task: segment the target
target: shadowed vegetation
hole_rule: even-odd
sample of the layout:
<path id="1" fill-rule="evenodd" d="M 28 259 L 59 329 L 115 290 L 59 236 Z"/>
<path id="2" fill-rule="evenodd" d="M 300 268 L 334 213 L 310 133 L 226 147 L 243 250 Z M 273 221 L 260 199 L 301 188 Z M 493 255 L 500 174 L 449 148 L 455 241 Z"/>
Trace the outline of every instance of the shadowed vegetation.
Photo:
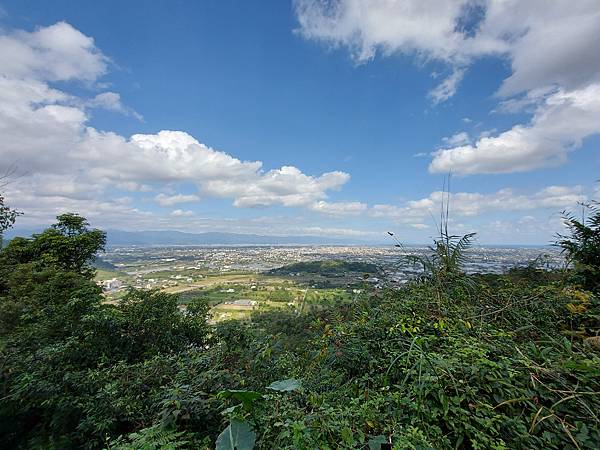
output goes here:
<path id="1" fill-rule="evenodd" d="M 377 265 L 371 263 L 334 260 L 302 262 L 287 265 L 283 267 L 271 270 L 270 273 L 280 275 L 286 275 L 298 273 L 303 274 L 342 275 L 349 273 L 358 273 L 360 274 L 369 273 L 373 274 L 379 271 Z"/>

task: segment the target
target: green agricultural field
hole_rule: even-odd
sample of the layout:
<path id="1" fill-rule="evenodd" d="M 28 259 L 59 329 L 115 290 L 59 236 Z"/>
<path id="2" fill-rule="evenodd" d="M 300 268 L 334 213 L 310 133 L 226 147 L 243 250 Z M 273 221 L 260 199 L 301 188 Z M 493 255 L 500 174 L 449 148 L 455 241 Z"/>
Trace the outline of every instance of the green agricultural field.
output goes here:
<path id="1" fill-rule="evenodd" d="M 306 267 L 328 267 L 324 275 L 306 273 L 301 276 L 286 275 L 287 271 L 282 268 L 280 276 L 272 272 L 266 273 L 246 272 L 240 271 L 223 273 L 212 270 L 186 269 L 165 269 L 153 270 L 150 262 L 144 266 L 147 272 L 137 278 L 124 272 L 105 268 L 97 268 L 95 280 L 100 281 L 117 278 L 127 286 L 135 285 L 136 281 L 145 287 L 155 288 L 167 293 L 179 295 L 179 303 L 185 305 L 194 299 L 199 298 L 207 302 L 212 308 L 211 315 L 215 321 L 247 318 L 254 308 L 262 311 L 291 307 L 295 308 L 316 307 L 350 301 L 357 296 L 350 287 L 357 284 L 356 273 L 341 274 L 336 271 L 342 268 L 348 268 L 359 272 L 364 269 L 375 268 L 368 265 L 333 262 L 314 263 Z M 111 304 L 123 297 L 128 289 L 124 288 L 118 291 L 104 294 L 106 301 Z M 237 300 L 248 300 L 256 303 L 256 308 L 238 307 L 227 303 Z M 172 278 L 178 275 L 182 278 Z"/>
<path id="2" fill-rule="evenodd" d="M 349 302 L 357 296 L 350 290 L 339 288 L 331 288 L 315 289 L 284 278 L 252 274 L 244 277 L 245 283 L 240 282 L 240 275 L 234 276 L 230 275 L 203 279 L 204 286 L 192 287 L 184 291 L 179 290 L 179 303 L 184 305 L 195 299 L 201 299 L 211 305 L 211 313 L 214 321 L 244 318 L 248 318 L 252 311 L 266 311 L 274 309 L 289 308 L 294 309 L 309 306 L 329 305 L 340 302 Z M 255 307 L 246 307 L 228 303 L 237 300 L 248 300 L 256 303 Z M 178 288 L 172 288 L 164 290 L 174 292 Z M 215 282 L 220 280 L 220 284 L 210 284 L 209 281 Z"/>
<path id="3" fill-rule="evenodd" d="M 98 281 L 107 280 L 115 278 L 123 279 L 125 277 L 129 278 L 127 275 L 121 272 L 115 270 L 97 269 L 96 270 L 96 274 L 95 279 Z"/>

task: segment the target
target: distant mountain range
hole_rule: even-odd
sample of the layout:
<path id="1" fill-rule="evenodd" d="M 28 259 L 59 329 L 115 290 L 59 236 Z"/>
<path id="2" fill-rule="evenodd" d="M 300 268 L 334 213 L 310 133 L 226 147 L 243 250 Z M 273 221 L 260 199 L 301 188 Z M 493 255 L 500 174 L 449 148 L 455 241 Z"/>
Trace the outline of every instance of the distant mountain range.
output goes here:
<path id="1" fill-rule="evenodd" d="M 312 236 L 270 236 L 251 234 L 243 234 L 218 232 L 190 233 L 174 231 L 146 231 L 132 232 L 116 230 L 107 230 L 108 245 L 232 245 L 277 245 L 312 244 L 316 245 L 325 244 L 335 244 L 364 243 L 364 241 Z"/>
<path id="2" fill-rule="evenodd" d="M 107 230 L 107 245 L 112 246 L 148 246 L 205 245 L 209 246 L 228 245 L 368 245 L 391 245 L 386 235 L 382 235 L 381 240 L 375 241 L 368 239 L 311 236 L 306 235 L 292 236 L 274 236 L 251 234 L 216 232 L 192 233 L 173 231 L 137 231 Z M 33 229 L 19 228 L 7 230 L 4 235 L 4 245 L 9 240 L 17 236 L 29 237 L 33 234 L 42 232 L 47 226 Z M 482 247 L 489 248 L 547 248 L 547 245 L 486 244 L 476 244 L 474 248 Z M 422 247 L 429 244 L 404 243 L 405 247 Z"/>
<path id="3" fill-rule="evenodd" d="M 335 245 L 370 244 L 368 240 L 334 238 L 302 235 L 298 236 L 271 236 L 251 234 L 226 233 L 220 232 L 191 233 L 175 231 L 137 231 L 107 230 L 107 246 L 127 246 L 131 245 L 142 246 L 200 245 L 321 245 L 330 244 Z M 35 233 L 39 233 L 43 229 L 10 229 L 5 234 L 5 241 L 17 236 L 30 236 Z"/>

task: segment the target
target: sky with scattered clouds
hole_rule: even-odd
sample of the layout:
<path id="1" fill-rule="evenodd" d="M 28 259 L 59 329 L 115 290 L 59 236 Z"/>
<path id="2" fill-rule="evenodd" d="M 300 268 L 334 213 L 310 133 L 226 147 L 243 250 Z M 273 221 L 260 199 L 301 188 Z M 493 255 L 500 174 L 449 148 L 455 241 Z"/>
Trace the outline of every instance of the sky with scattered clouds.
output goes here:
<path id="1" fill-rule="evenodd" d="M 8 203 L 23 211 L 19 227 L 48 225 L 56 215 L 70 210 L 86 216 L 95 227 L 130 230 L 222 231 L 274 235 L 311 235 L 385 242 L 386 231 L 394 231 L 403 242 L 424 243 L 434 236 L 446 178 L 451 174 L 450 192 L 451 228 L 456 234 L 477 231 L 480 243 L 547 244 L 561 228 L 560 212 L 599 196 L 600 155 L 600 3 L 596 0 L 311 0 L 244 2 L 229 0 L 96 2 L 0 0 L 0 172 L 15 171 L 3 192 Z"/>

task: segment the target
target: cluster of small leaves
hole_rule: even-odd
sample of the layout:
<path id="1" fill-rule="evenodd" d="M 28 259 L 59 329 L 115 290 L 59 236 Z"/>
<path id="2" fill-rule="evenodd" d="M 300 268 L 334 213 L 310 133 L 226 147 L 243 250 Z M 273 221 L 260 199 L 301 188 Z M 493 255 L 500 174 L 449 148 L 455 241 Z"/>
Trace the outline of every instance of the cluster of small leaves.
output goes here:
<path id="1" fill-rule="evenodd" d="M 193 439 L 188 436 L 186 432 L 177 432 L 171 429 L 165 428 L 159 425 L 155 425 L 129 434 L 125 437 L 121 436 L 112 443 L 108 439 L 107 446 L 107 450 L 173 450 L 190 448 L 194 443 Z"/>

